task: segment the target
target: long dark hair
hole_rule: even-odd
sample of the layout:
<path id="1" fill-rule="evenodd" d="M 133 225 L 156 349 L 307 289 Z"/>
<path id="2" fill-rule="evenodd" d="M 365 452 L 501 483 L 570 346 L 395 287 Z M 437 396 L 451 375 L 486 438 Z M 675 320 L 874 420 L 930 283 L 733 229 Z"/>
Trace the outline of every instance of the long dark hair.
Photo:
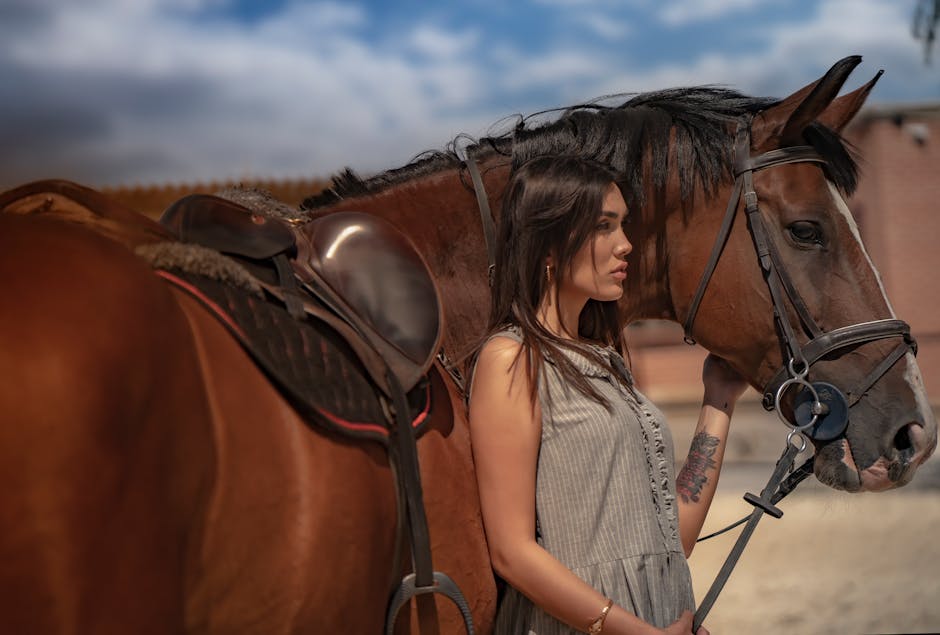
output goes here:
<path id="1" fill-rule="evenodd" d="M 575 156 L 545 156 L 529 160 L 514 170 L 506 187 L 500 219 L 495 275 L 491 293 L 491 308 L 486 338 L 513 326 L 520 332 L 523 346 L 514 364 L 524 357 L 534 403 L 538 388 L 538 370 L 544 360 L 551 361 L 570 385 L 583 394 L 607 406 L 607 401 L 590 384 L 560 349 L 573 350 L 608 370 L 626 386 L 631 385 L 628 376 L 614 370 L 608 357 L 580 340 L 622 350 L 621 327 L 616 301 L 588 300 L 580 315 L 576 340 L 560 337 L 548 331 L 538 320 L 538 312 L 546 295 L 558 289 L 560 282 L 571 274 L 571 259 L 595 234 L 604 198 L 616 176 L 611 169 L 595 161 Z M 554 263 L 552 276 L 546 275 L 545 261 L 551 255 Z"/>

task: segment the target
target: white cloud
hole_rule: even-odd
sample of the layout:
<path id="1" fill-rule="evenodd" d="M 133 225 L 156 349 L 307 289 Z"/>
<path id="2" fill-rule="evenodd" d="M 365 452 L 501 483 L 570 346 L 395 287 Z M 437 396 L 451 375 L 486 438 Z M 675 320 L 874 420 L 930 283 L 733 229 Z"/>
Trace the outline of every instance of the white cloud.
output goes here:
<path id="1" fill-rule="evenodd" d="M 625 21 L 614 18 L 610 15 L 599 12 L 589 11 L 591 12 L 580 13 L 572 19 L 583 25 L 596 35 L 606 40 L 619 40 L 629 35 L 632 29 Z"/>
<path id="2" fill-rule="evenodd" d="M 456 33 L 428 25 L 420 25 L 412 31 L 410 38 L 410 45 L 412 49 L 431 58 L 454 58 L 467 53 L 480 41 L 479 33 L 474 30 L 468 30 L 461 33 Z"/>
<path id="3" fill-rule="evenodd" d="M 324 2 L 306 3 L 295 0 L 279 12 L 264 19 L 258 27 L 251 29 L 248 38 L 255 36 L 278 41 L 287 46 L 305 48 L 313 46 L 325 39 L 348 36 L 349 32 L 368 24 L 369 18 L 361 6 L 353 4 L 344 4 L 336 2 Z"/>
<path id="4" fill-rule="evenodd" d="M 504 71 L 494 78 L 500 87 L 512 91 L 520 91 L 535 88 L 553 87 L 553 92 L 565 92 L 567 86 L 573 84 L 583 85 L 587 82 L 595 81 L 609 70 L 592 55 L 586 52 L 569 48 L 554 50 L 538 56 L 528 56 L 513 48 L 502 47 L 493 51 L 494 57 Z"/>
<path id="5" fill-rule="evenodd" d="M 323 176 L 349 164 L 367 171 L 392 167 L 426 148 L 439 148 L 473 122 L 481 129 L 493 114 L 482 120 L 467 112 L 484 84 L 479 67 L 461 52 L 474 45 L 477 36 L 467 30 L 452 37 L 442 30 L 417 26 L 412 41 L 433 59 L 417 66 L 397 51 L 383 49 L 350 32 L 368 23 L 361 10 L 334 3 L 307 5 L 297 4 L 251 28 L 229 23 L 196 29 L 168 13 L 106 10 L 98 7 L 64 8 L 42 31 L 25 34 L 6 44 L 16 61 L 37 73 L 65 71 L 160 82 L 188 78 L 188 83 L 200 87 L 199 95 L 182 93 L 173 97 L 183 106 L 175 116 L 155 117 L 148 109 L 102 104 L 109 112 L 107 133 L 46 164 L 53 173 L 68 172 L 70 156 L 100 157 L 104 154 L 162 157 L 164 167 L 142 168 L 137 177 L 132 162 L 117 168 L 116 176 L 101 175 L 101 184 L 130 180 L 238 178 L 246 176 Z M 66 110 L 90 96 L 63 93 L 61 107 Z"/>
<path id="6" fill-rule="evenodd" d="M 659 16 L 660 20 L 669 25 L 676 26 L 698 21 L 714 19 L 730 13 L 748 10 L 769 0 L 673 0 L 662 4 Z"/>
<path id="7" fill-rule="evenodd" d="M 532 0 L 533 4 L 554 7 L 568 8 L 599 7 L 616 8 L 621 9 L 626 6 L 629 7 L 647 7 L 659 0 Z"/>
<path id="8" fill-rule="evenodd" d="M 727 85 L 749 94 L 782 97 L 819 77 L 836 61 L 848 55 L 861 54 L 865 61 L 847 85 L 847 89 L 868 80 L 881 67 L 887 71 L 880 84 L 882 90 L 894 81 L 902 82 L 908 92 L 915 86 L 936 100 L 940 95 L 940 74 L 937 67 L 923 65 L 921 46 L 910 37 L 908 9 L 898 3 L 890 3 L 879 0 L 826 0 L 800 22 L 768 25 L 756 29 L 752 34 L 765 43 L 763 48 L 740 54 L 724 52 L 705 52 L 696 59 L 652 66 L 611 67 L 608 74 L 592 88 L 599 94 L 622 91 L 635 92 L 667 87 L 715 83 Z M 877 88 L 872 99 L 878 100 L 879 92 Z"/>

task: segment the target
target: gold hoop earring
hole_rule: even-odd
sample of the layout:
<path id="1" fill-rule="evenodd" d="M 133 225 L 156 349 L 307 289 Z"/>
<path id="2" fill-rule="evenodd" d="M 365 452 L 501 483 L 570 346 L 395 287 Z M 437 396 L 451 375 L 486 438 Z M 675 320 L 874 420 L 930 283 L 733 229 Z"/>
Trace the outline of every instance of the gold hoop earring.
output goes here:
<path id="1" fill-rule="evenodd" d="M 546 285 L 545 296 L 548 308 L 552 306 L 552 280 L 551 265 L 546 265 L 545 270 Z"/>

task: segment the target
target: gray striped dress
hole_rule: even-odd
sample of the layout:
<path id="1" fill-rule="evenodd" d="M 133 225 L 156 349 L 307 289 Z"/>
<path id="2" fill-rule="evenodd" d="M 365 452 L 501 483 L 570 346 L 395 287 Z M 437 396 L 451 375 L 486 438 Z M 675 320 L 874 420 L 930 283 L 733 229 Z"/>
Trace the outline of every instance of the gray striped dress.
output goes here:
<path id="1" fill-rule="evenodd" d="M 537 469 L 536 504 L 539 543 L 587 583 L 625 609 L 661 629 L 676 620 L 684 609 L 694 610 L 691 577 L 678 534 L 673 445 L 661 412 L 642 395 L 632 396 L 608 371 L 578 353 L 562 350 L 565 355 L 611 405 L 610 411 L 567 385 L 552 362 L 546 362 L 540 372 L 540 401 L 542 405 L 542 434 Z M 495 634 L 550 635 L 577 632 L 540 609 L 514 588 L 507 587 L 497 612 Z M 627 372 L 621 357 L 611 348 L 596 348 L 604 355 L 613 356 L 612 367 Z M 505 331 L 498 334 L 520 341 L 517 331 Z"/>

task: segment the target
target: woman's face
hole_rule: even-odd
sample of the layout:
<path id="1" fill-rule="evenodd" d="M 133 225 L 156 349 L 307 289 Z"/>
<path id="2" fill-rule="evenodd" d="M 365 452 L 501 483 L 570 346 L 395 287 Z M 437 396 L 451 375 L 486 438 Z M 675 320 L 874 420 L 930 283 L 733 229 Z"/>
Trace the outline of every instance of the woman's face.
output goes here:
<path id="1" fill-rule="evenodd" d="M 595 233 L 575 254 L 571 261 L 569 274 L 560 281 L 559 296 L 566 296 L 573 299 L 608 301 L 617 300 L 622 296 L 627 267 L 625 258 L 633 249 L 622 228 L 627 212 L 627 207 L 619 188 L 612 182 L 606 192 L 598 219 Z"/>

